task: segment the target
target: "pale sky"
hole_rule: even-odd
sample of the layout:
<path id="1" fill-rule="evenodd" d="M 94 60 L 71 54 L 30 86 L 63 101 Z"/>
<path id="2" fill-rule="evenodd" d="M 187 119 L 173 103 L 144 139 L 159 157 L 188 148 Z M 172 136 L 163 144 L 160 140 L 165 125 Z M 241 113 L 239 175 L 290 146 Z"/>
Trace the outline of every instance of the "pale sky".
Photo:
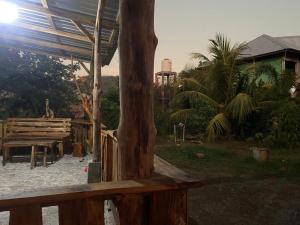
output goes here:
<path id="1" fill-rule="evenodd" d="M 160 63 L 163 58 L 170 58 L 173 62 L 173 71 L 180 72 L 190 60 L 190 53 L 195 52 L 207 53 L 208 39 L 213 38 L 217 32 L 223 33 L 235 42 L 240 42 L 249 41 L 257 37 L 262 34 L 267 34 L 273 36 L 289 36 L 300 35 L 300 0 L 201 0 L 156 0 L 155 25 L 155 31 L 159 41 L 156 52 L 155 63 L 155 72 L 160 71 Z M 110 65 L 103 69 L 103 75 L 118 75 L 118 53 L 116 53 Z"/>

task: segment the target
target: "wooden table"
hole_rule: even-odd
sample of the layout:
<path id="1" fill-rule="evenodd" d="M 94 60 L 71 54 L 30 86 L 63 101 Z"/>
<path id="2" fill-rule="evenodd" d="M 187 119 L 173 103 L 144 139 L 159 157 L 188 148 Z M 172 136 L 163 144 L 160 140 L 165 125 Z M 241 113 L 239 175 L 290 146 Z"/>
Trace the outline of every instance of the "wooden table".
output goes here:
<path id="1" fill-rule="evenodd" d="M 57 141 L 53 140 L 19 140 L 17 141 L 9 141 L 5 143 L 4 142 L 3 161 L 3 166 L 4 166 L 9 158 L 10 160 L 12 156 L 10 154 L 10 148 L 29 147 L 33 148 L 32 149 L 31 154 L 31 168 L 34 168 L 36 165 L 36 158 L 38 147 L 42 147 L 44 148 L 43 157 L 43 165 L 47 167 L 47 150 L 49 149 L 51 152 L 51 160 L 53 163 L 54 153 L 53 149 L 57 143 Z"/>

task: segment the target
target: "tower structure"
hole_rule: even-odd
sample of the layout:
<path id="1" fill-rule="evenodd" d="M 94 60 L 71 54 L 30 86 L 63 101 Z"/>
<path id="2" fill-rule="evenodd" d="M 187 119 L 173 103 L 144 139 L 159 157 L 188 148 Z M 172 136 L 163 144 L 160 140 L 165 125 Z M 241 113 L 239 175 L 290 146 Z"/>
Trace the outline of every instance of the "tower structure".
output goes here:
<path id="1" fill-rule="evenodd" d="M 171 83 L 172 83 L 176 82 L 177 74 L 176 72 L 172 72 L 172 62 L 170 59 L 166 58 L 162 60 L 161 65 L 161 72 L 156 73 L 155 76 L 155 84 L 158 89 L 159 87 L 160 92 L 159 95 L 159 99 L 162 103 L 163 108 L 165 108 L 165 106 L 170 100 L 172 94 L 171 87 Z"/>

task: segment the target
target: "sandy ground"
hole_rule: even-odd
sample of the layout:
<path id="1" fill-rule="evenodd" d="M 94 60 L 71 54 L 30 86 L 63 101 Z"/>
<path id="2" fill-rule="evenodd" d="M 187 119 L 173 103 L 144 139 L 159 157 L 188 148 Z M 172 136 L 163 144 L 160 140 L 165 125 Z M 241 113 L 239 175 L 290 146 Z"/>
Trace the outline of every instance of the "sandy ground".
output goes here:
<path id="1" fill-rule="evenodd" d="M 29 162 L 17 163 L 18 162 L 8 163 L 4 167 L 0 165 L 0 197 L 9 194 L 19 193 L 23 191 L 32 191 L 44 188 L 83 184 L 87 184 L 87 173 L 84 171 L 88 164 L 90 157 L 86 156 L 83 160 L 79 158 L 75 158 L 69 155 L 65 155 L 64 157 L 46 168 L 41 166 L 38 166 L 31 170 Z M 191 178 L 187 174 L 160 158 L 156 156 L 154 162 L 156 172 L 172 177 L 175 177 L 184 180 L 188 180 Z M 43 225 L 58 225 L 58 207 L 49 207 L 47 208 L 43 208 Z M 110 206 L 106 205 L 105 209 L 105 221 L 106 225 L 115 225 L 113 214 L 108 210 Z M 9 212 L 2 212 L 0 215 L 0 225 L 9 225 Z M 2 161 L 2 157 L 0 157 L 0 161 Z"/>
<path id="2" fill-rule="evenodd" d="M 43 188 L 72 185 L 83 184 L 87 183 L 87 173 L 85 172 L 85 168 L 88 164 L 89 157 L 88 156 L 83 159 L 77 158 L 67 155 L 64 156 L 64 157 L 46 168 L 41 166 L 38 166 L 31 170 L 29 162 L 19 163 L 7 163 L 5 167 L 0 166 L 0 197 L 7 194 L 18 193 L 24 191 L 31 191 Z M 50 207 L 48 208 L 43 208 L 43 219 L 44 225 L 58 225 L 58 207 Z M 9 212 L 2 212 L 0 215 L 0 225 L 9 225 Z M 106 224 L 110 224 L 111 216 L 106 212 Z M 1 156 L 0 161 L 2 161 Z"/>

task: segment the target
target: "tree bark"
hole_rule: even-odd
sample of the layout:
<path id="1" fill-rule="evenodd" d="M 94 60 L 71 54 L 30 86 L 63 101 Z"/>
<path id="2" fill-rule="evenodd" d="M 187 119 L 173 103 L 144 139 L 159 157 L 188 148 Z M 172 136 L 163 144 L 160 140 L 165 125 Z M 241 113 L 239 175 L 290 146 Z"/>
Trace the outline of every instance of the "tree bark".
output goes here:
<path id="1" fill-rule="evenodd" d="M 157 44 L 157 39 L 154 32 L 154 10 L 155 0 L 120 0 L 120 31 L 119 42 L 120 64 L 120 93 L 121 115 L 119 127 L 117 133 L 121 157 L 121 179 L 140 179 L 150 177 L 153 171 L 153 153 L 156 131 L 154 123 L 153 106 L 153 93 L 154 57 Z"/>

